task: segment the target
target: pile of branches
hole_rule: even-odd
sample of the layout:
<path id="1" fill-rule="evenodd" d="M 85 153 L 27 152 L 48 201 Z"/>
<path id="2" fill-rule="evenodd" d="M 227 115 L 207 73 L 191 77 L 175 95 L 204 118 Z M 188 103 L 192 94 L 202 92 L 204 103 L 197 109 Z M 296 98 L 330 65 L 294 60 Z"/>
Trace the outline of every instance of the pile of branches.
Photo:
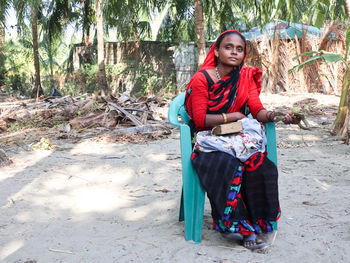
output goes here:
<path id="1" fill-rule="evenodd" d="M 142 97 L 137 99 L 132 97 L 127 93 L 124 93 L 117 98 L 112 96 L 107 97 L 89 96 L 86 94 L 76 97 L 69 96 L 59 97 L 51 97 L 43 98 L 39 101 L 29 100 L 19 100 L 11 102 L 5 102 L 0 104 L 0 133 L 8 132 L 12 130 L 16 127 L 20 129 L 27 127 L 56 127 L 63 128 L 68 133 L 73 131 L 80 132 L 93 128 L 106 132 L 114 134 L 123 133 L 143 133 L 162 132 L 168 135 L 170 126 L 164 121 L 166 117 L 158 113 L 157 109 L 166 105 L 166 102 L 162 101 L 155 97 L 153 98 Z"/>

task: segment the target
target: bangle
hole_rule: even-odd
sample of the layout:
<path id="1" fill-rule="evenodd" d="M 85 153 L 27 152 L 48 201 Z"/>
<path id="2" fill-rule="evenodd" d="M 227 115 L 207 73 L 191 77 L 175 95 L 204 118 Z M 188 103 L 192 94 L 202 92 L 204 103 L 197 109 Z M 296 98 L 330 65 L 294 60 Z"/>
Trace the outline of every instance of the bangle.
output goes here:
<path id="1" fill-rule="evenodd" d="M 225 124 L 226 122 L 227 124 L 227 117 L 225 113 L 222 113 L 223 119 Z"/>
<path id="2" fill-rule="evenodd" d="M 266 119 L 269 121 L 273 122 L 274 121 L 274 117 L 271 116 L 275 114 L 274 113 L 273 111 L 267 111 L 266 114 Z"/>

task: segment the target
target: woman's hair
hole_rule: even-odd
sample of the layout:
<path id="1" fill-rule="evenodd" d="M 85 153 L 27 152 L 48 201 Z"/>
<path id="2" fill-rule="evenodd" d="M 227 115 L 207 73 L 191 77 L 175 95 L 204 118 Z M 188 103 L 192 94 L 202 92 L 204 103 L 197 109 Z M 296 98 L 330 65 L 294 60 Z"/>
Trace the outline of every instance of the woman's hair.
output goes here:
<path id="1" fill-rule="evenodd" d="M 246 49 L 246 41 L 245 37 L 241 34 L 235 31 L 227 31 L 227 32 L 221 35 L 216 41 L 216 47 L 214 48 L 219 49 L 220 47 L 220 45 L 222 41 L 227 35 L 231 34 L 235 34 L 239 36 L 240 36 L 244 43 L 244 52 Z"/>

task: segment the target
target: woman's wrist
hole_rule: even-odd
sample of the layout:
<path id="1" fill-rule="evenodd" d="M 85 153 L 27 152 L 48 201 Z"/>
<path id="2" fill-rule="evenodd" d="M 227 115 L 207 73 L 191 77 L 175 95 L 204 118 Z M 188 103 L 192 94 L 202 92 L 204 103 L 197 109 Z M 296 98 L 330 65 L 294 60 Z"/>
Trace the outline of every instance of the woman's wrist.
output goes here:
<path id="1" fill-rule="evenodd" d="M 275 117 L 275 115 L 274 111 L 266 111 L 265 114 L 265 118 L 267 122 L 273 122 Z"/>
<path id="2" fill-rule="evenodd" d="M 269 111 L 270 115 L 269 113 L 269 118 L 267 119 L 271 122 L 273 122 L 275 117 L 275 112 L 273 111 Z"/>

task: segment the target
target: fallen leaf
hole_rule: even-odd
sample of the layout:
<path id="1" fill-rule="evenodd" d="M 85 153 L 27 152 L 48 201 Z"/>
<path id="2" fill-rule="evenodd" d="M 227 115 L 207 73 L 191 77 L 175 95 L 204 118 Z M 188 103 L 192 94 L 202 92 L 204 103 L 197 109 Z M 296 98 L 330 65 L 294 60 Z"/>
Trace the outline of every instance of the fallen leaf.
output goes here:
<path id="1" fill-rule="evenodd" d="M 154 190 L 155 192 L 159 192 L 166 193 L 170 192 L 170 190 L 166 189 L 162 189 L 158 190 Z"/>

